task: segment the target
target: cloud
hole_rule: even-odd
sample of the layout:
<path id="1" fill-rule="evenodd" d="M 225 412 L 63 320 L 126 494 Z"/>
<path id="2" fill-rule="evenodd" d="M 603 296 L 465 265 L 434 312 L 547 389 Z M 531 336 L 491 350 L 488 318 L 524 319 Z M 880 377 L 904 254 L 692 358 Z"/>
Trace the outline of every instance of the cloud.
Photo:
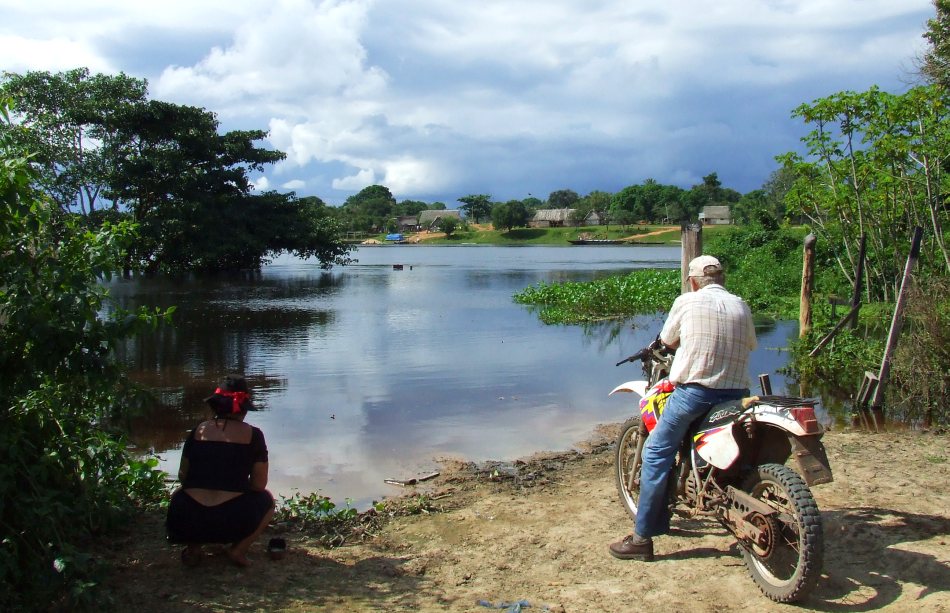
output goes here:
<path id="1" fill-rule="evenodd" d="M 0 0 L 9 23 L 0 26 L 0 51 L 29 68 L 64 69 L 62 57 L 105 71 L 145 69 L 155 98 L 206 107 L 217 114 L 224 129 L 268 127 L 270 146 L 286 151 L 288 159 L 267 172 L 282 189 L 292 181 L 333 204 L 371 183 L 382 182 L 398 197 L 453 203 L 458 196 L 479 191 L 503 200 L 562 189 L 614 191 L 649 177 L 687 187 L 715 170 L 726 185 L 745 192 L 760 186 L 774 167 L 773 156 L 796 148 L 803 128 L 788 117 L 796 105 L 845 89 L 863 90 L 873 84 L 899 91 L 912 76 L 906 71 L 925 44 L 921 35 L 934 10 L 930 0 L 721 0 L 715 3 L 675 0 L 660 4 L 643 0 L 552 1 L 488 0 L 477 3 L 447 3 L 441 0 L 264 0 L 150 3 L 81 0 L 61 6 L 48 0 L 26 3 Z"/>

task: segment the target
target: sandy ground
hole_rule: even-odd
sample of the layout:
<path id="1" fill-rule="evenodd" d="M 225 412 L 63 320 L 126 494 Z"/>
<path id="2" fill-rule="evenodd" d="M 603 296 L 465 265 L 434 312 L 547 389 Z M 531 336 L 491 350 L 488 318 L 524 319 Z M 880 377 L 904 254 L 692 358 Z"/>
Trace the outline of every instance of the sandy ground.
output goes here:
<path id="1" fill-rule="evenodd" d="M 391 519 L 378 535 L 360 544 L 327 550 L 302 534 L 278 530 L 270 535 L 286 536 L 290 548 L 284 560 L 270 561 L 258 544 L 250 551 L 255 564 L 249 570 L 230 567 L 223 556 L 209 557 L 195 570 L 180 565 L 179 550 L 164 543 L 160 517 L 142 517 L 124 538 L 114 539 L 103 555 L 118 567 L 107 584 L 119 611 L 490 611 L 485 605 L 527 601 L 526 611 L 584 612 L 643 611 L 791 611 L 764 598 L 749 576 L 733 541 L 714 521 L 674 519 L 675 535 L 657 539 L 655 562 L 619 561 L 607 555 L 607 545 L 632 528 L 617 499 L 611 471 L 613 429 L 608 427 L 579 451 L 537 456 L 518 463 L 446 466 L 438 480 L 425 483 L 443 511 Z M 814 488 L 822 514 L 826 540 L 825 572 L 816 591 L 798 608 L 823 611 L 950 611 L 950 455 L 945 434 L 870 434 L 843 432 L 825 435 L 836 482 Z"/>

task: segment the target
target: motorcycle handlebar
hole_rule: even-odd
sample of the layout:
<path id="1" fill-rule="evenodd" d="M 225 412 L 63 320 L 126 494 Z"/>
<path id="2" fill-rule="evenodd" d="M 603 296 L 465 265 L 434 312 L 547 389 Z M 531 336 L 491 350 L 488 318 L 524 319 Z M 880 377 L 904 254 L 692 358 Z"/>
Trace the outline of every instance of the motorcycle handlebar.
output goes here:
<path id="1" fill-rule="evenodd" d="M 643 361 L 650 357 L 655 353 L 664 354 L 670 354 L 674 351 L 669 349 L 657 338 L 652 343 L 638 352 L 616 363 L 615 366 L 619 366 L 625 363 L 637 361 Z"/>
<path id="2" fill-rule="evenodd" d="M 649 356 L 652 350 L 649 346 L 642 349 L 634 355 L 629 356 L 621 361 L 616 363 L 615 366 L 619 366 L 625 363 L 641 360 L 643 360 Z"/>

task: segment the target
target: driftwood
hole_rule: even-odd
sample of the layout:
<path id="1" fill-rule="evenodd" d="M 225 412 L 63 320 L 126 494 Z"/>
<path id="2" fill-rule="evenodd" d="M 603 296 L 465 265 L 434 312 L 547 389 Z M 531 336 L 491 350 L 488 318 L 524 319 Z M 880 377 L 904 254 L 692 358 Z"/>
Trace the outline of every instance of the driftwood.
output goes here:
<path id="1" fill-rule="evenodd" d="M 392 479 L 384 479 L 384 483 L 402 486 L 412 486 L 435 478 L 439 476 L 440 472 L 435 472 L 416 478 L 412 478 L 404 480 Z"/>

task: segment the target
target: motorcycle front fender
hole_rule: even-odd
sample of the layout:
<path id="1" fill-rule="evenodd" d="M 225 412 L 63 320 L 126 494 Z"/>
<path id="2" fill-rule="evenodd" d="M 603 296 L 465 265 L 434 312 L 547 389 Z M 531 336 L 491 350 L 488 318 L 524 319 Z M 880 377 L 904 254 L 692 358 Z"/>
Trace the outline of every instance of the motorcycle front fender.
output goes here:
<path id="1" fill-rule="evenodd" d="M 619 392 L 634 393 L 641 397 L 645 396 L 648 386 L 648 382 L 644 380 L 638 380 L 636 381 L 629 381 L 622 384 L 613 389 L 608 395 L 612 395 Z"/>

